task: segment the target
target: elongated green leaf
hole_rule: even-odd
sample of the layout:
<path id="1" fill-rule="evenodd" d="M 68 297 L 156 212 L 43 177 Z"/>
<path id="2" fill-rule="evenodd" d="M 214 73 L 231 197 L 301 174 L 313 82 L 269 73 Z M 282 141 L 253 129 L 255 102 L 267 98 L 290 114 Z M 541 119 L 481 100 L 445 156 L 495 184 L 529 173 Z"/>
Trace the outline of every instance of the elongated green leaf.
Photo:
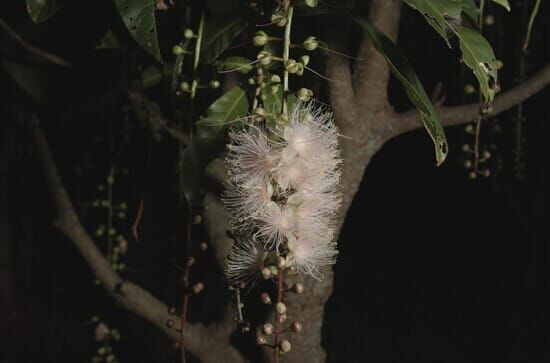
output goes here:
<path id="1" fill-rule="evenodd" d="M 202 44 L 201 51 L 203 55 L 201 57 L 209 64 L 213 63 L 216 59 L 230 44 L 236 36 L 242 32 L 246 25 L 246 21 L 243 13 L 240 12 L 218 18 L 213 18 L 206 21 L 204 37 Z"/>
<path id="2" fill-rule="evenodd" d="M 200 120 L 196 123 L 196 131 L 191 141 L 186 148 L 183 155 L 182 172 L 184 176 L 183 189 L 186 199 L 191 203 L 196 205 L 199 201 L 199 194 L 200 182 L 207 164 L 212 160 L 223 150 L 226 140 L 229 124 L 240 117 L 245 116 L 248 110 L 248 103 L 245 92 L 239 87 L 235 87 L 214 102 L 210 106 L 207 110 L 207 117 Z"/>
<path id="3" fill-rule="evenodd" d="M 151 55 L 157 60 L 161 61 L 160 51 L 158 42 L 155 15 L 155 0 L 114 0 L 117 8 L 121 16 L 126 27 L 134 39 Z"/>
<path id="4" fill-rule="evenodd" d="M 472 71 L 478 80 L 482 94 L 486 103 L 490 103 L 493 100 L 495 93 L 493 86 L 497 83 L 497 70 L 496 59 L 492 47 L 482 35 L 476 30 L 467 28 L 460 25 L 461 13 L 466 13 L 469 17 L 473 16 L 472 4 L 471 0 L 404 0 L 408 5 L 422 13 L 426 20 L 443 38 L 450 47 L 449 34 L 453 34 L 458 38 L 460 48 L 464 62 Z"/>
<path id="5" fill-rule="evenodd" d="M 394 43 L 381 32 L 369 21 L 359 16 L 352 15 L 353 20 L 369 35 L 375 47 L 384 57 L 388 63 L 392 72 L 403 85 L 409 98 L 419 111 L 424 125 L 428 133 L 434 142 L 436 160 L 437 166 L 444 162 L 448 152 L 448 147 L 444 131 L 438 116 L 418 77 L 407 59 L 400 51 Z"/>
<path id="6" fill-rule="evenodd" d="M 33 22 L 38 23 L 44 22 L 57 12 L 57 11 L 63 7 L 62 1 L 58 0 L 26 0 L 27 10 Z"/>
<path id="7" fill-rule="evenodd" d="M 493 0 L 491 1 L 503 7 L 504 8 L 509 12 L 511 11 L 511 8 L 509 3 L 508 0 Z"/>

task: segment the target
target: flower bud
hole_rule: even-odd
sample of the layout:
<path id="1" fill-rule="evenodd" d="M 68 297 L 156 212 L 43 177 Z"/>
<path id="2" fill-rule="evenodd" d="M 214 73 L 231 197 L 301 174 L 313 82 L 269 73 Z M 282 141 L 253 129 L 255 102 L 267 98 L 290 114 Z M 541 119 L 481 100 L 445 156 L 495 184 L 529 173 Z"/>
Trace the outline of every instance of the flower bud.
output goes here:
<path id="1" fill-rule="evenodd" d="M 467 94 L 473 94 L 475 92 L 475 88 L 474 86 L 470 84 L 466 84 L 464 87 L 464 92 Z"/>
<path id="2" fill-rule="evenodd" d="M 220 82 L 217 80 L 212 80 L 211 82 L 210 80 L 209 86 L 214 89 L 216 89 L 220 87 Z"/>
<path id="3" fill-rule="evenodd" d="M 201 242 L 203 243 L 200 243 L 199 247 L 200 251 L 204 252 L 207 251 L 208 248 L 208 244 L 205 242 Z"/>
<path id="4" fill-rule="evenodd" d="M 185 49 L 182 46 L 178 45 L 174 45 L 172 49 L 172 53 L 177 56 L 185 53 Z"/>
<path id="5" fill-rule="evenodd" d="M 268 336 L 272 334 L 274 330 L 274 326 L 270 323 L 265 323 L 262 328 L 263 333 Z"/>
<path id="6" fill-rule="evenodd" d="M 95 331 L 95 339 L 98 341 L 102 341 L 106 339 L 109 333 L 109 329 L 105 323 L 100 323 L 96 326 Z"/>
<path id="7" fill-rule="evenodd" d="M 466 160 L 464 163 L 464 167 L 468 169 L 470 169 L 472 166 L 472 161 L 470 160 Z"/>
<path id="8" fill-rule="evenodd" d="M 171 319 L 167 319 L 165 323 L 168 328 L 173 328 L 175 324 L 174 320 Z"/>
<path id="9" fill-rule="evenodd" d="M 296 95 L 300 101 L 306 102 L 310 100 L 313 95 L 313 94 L 312 90 L 305 88 L 301 88 L 297 91 Z"/>
<path id="10" fill-rule="evenodd" d="M 279 314 L 277 318 L 280 323 L 284 323 L 287 319 L 288 318 L 287 314 L 281 314 L 280 316 Z"/>
<path id="11" fill-rule="evenodd" d="M 188 82 L 182 82 L 180 85 L 180 89 L 184 92 L 189 92 L 190 90 L 190 86 Z"/>
<path id="12" fill-rule="evenodd" d="M 477 175 L 474 171 L 470 171 L 472 172 L 469 172 L 468 177 L 469 175 L 469 178 L 473 180 L 476 179 Z"/>
<path id="13" fill-rule="evenodd" d="M 305 0 L 305 4 L 309 7 L 313 7 L 312 8 L 317 6 L 318 4 L 318 0 Z"/>
<path id="14" fill-rule="evenodd" d="M 192 30 L 188 28 L 184 30 L 184 38 L 186 39 L 190 39 L 194 37 L 194 34 Z"/>
<path id="15" fill-rule="evenodd" d="M 269 40 L 269 36 L 263 31 L 260 31 L 256 32 L 254 37 L 253 38 L 253 44 L 256 46 L 264 46 Z"/>
<path id="16" fill-rule="evenodd" d="M 303 327 L 301 323 L 296 321 L 297 322 L 293 322 L 291 326 L 291 330 L 296 333 L 300 333 L 303 329 Z"/>
<path id="17" fill-rule="evenodd" d="M 279 75 L 275 74 L 271 76 L 270 81 L 272 83 L 281 83 L 281 79 Z"/>
<path id="18" fill-rule="evenodd" d="M 261 299 L 262 303 L 267 305 L 271 304 L 271 299 L 268 293 L 266 292 L 265 292 L 261 294 Z"/>
<path id="19" fill-rule="evenodd" d="M 253 117 L 254 121 L 258 122 L 262 121 L 266 118 L 267 114 L 265 110 L 263 108 L 259 107 L 258 107 L 253 110 Z"/>
<path id="20" fill-rule="evenodd" d="M 296 72 L 299 66 L 295 59 L 289 59 L 285 62 L 284 66 L 286 70 L 290 73 L 296 73 Z"/>
<path id="21" fill-rule="evenodd" d="M 189 267 L 194 265 L 195 261 L 195 258 L 191 256 L 187 258 L 187 264 Z"/>
<path id="22" fill-rule="evenodd" d="M 192 290 L 194 294 L 198 294 L 202 291 L 204 290 L 204 284 L 201 282 L 197 282 L 192 286 Z"/>
<path id="23" fill-rule="evenodd" d="M 285 258 L 281 256 L 277 256 L 277 260 L 276 262 L 277 268 L 281 269 L 285 267 L 286 265 L 286 260 Z"/>
<path id="24" fill-rule="evenodd" d="M 280 342 L 280 348 L 283 353 L 288 353 L 291 349 L 291 343 L 287 340 L 285 339 Z"/>
<path id="25" fill-rule="evenodd" d="M 280 27 L 282 27 L 286 25 L 288 21 L 288 19 L 285 13 L 283 12 L 278 12 L 271 15 L 271 22 Z"/>
<path id="26" fill-rule="evenodd" d="M 272 54 L 266 51 L 262 51 L 258 53 L 257 58 L 258 59 L 260 64 L 264 66 L 265 66 L 269 65 L 272 61 Z"/>
<path id="27" fill-rule="evenodd" d="M 303 293 L 304 289 L 304 285 L 302 283 L 298 282 L 293 285 L 290 290 L 295 293 L 299 294 Z"/>
<path id="28" fill-rule="evenodd" d="M 287 309 L 285 304 L 281 302 L 279 302 L 275 305 L 275 309 L 277 313 L 277 314 L 281 315 L 286 313 Z"/>
<path id="29" fill-rule="evenodd" d="M 304 55 L 299 58 L 299 62 L 305 66 L 307 66 L 309 64 L 310 58 L 308 55 Z"/>
<path id="30" fill-rule="evenodd" d="M 256 340 L 257 344 L 259 345 L 263 345 L 267 344 L 267 340 L 265 336 L 259 335 Z"/>
<path id="31" fill-rule="evenodd" d="M 262 277 L 267 280 L 271 278 L 272 277 L 272 273 L 270 268 L 268 267 L 264 267 L 261 272 L 262 272 Z"/>
<path id="32" fill-rule="evenodd" d="M 308 50 L 309 51 L 313 51 L 318 48 L 319 43 L 316 37 L 312 36 L 310 36 L 304 40 L 303 45 L 304 49 Z"/>

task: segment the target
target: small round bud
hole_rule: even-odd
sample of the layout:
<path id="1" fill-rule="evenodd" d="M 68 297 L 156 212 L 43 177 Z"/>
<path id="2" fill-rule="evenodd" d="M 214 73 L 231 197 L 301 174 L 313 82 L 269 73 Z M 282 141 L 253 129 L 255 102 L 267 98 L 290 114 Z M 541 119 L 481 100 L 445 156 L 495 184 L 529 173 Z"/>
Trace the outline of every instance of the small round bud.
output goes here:
<path id="1" fill-rule="evenodd" d="M 262 51 L 258 53 L 257 58 L 258 59 L 260 64 L 264 66 L 265 66 L 269 65 L 272 61 L 272 54 L 266 51 Z"/>
<path id="2" fill-rule="evenodd" d="M 486 159 L 487 159 L 491 157 L 491 153 L 487 150 L 485 150 L 484 152 L 483 150 L 482 157 Z"/>
<path id="3" fill-rule="evenodd" d="M 184 38 L 187 39 L 192 39 L 194 36 L 194 32 L 190 29 L 188 28 L 184 30 Z"/>
<path id="4" fill-rule="evenodd" d="M 308 55 L 304 55 L 299 58 L 299 62 L 305 66 L 307 66 L 309 64 L 310 58 Z"/>
<path id="5" fill-rule="evenodd" d="M 108 326 L 104 323 L 99 323 L 96 327 L 94 332 L 96 341 L 102 341 L 107 338 L 108 334 L 109 334 L 109 330 Z"/>
<path id="6" fill-rule="evenodd" d="M 274 330 L 274 326 L 270 323 L 265 323 L 262 328 L 263 333 L 268 336 L 272 334 Z"/>
<path id="7" fill-rule="evenodd" d="M 267 114 L 267 113 L 264 108 L 258 107 L 254 109 L 252 113 L 253 113 L 253 117 L 254 121 L 258 122 L 262 121 L 266 118 Z"/>
<path id="8" fill-rule="evenodd" d="M 297 91 L 296 95 L 300 101 L 306 102 L 310 100 L 313 95 L 313 91 L 309 89 L 305 88 L 301 88 Z"/>
<path id="9" fill-rule="evenodd" d="M 305 4 L 309 7 L 316 7 L 318 4 L 318 0 L 305 0 Z"/>
<path id="10" fill-rule="evenodd" d="M 271 299 L 268 293 L 267 292 L 263 292 L 260 297 L 263 304 L 267 304 L 265 305 L 271 304 Z"/>
<path id="11" fill-rule="evenodd" d="M 493 25 L 495 23 L 495 19 L 493 15 L 490 14 L 485 17 L 484 23 L 489 26 Z"/>
<path id="12" fill-rule="evenodd" d="M 168 309 L 168 313 L 171 315 L 176 315 L 176 309 L 175 307 L 171 307 Z"/>
<path id="13" fill-rule="evenodd" d="M 474 178 L 475 180 L 477 176 L 476 172 L 472 171 L 470 173 L 469 171 L 468 177 L 473 180 Z"/>
<path id="14" fill-rule="evenodd" d="M 293 322 L 291 326 L 291 330 L 296 333 L 300 333 L 303 329 L 303 327 L 301 323 L 296 321 L 297 322 Z"/>
<path id="15" fill-rule="evenodd" d="M 283 353 L 288 353 L 291 349 L 291 343 L 287 340 L 285 339 L 280 342 L 280 348 Z"/>
<path id="16" fill-rule="evenodd" d="M 270 279 L 272 277 L 272 273 L 270 268 L 268 267 L 264 267 L 261 272 L 262 272 L 262 277 L 266 280 Z"/>
<path id="17" fill-rule="evenodd" d="M 287 314 L 281 314 L 280 316 L 279 314 L 277 318 L 280 323 L 284 323 L 288 318 Z"/>
<path id="18" fill-rule="evenodd" d="M 259 335 L 256 340 L 256 343 L 259 345 L 263 345 L 267 344 L 267 340 L 265 336 L 261 335 Z"/>
<path id="19" fill-rule="evenodd" d="M 281 79 L 279 75 L 275 74 L 271 76 L 270 81 L 272 83 L 281 83 Z"/>
<path id="20" fill-rule="evenodd" d="M 481 170 L 481 174 L 485 177 L 489 177 L 491 174 L 491 173 L 489 169 L 486 169 L 482 171 Z"/>
<path id="21" fill-rule="evenodd" d="M 285 13 L 281 12 L 277 12 L 277 13 L 272 14 L 271 19 L 272 23 L 280 27 L 282 27 L 286 25 L 288 21 L 288 19 Z"/>
<path id="22" fill-rule="evenodd" d="M 311 51 L 316 50 L 319 44 L 319 43 L 316 37 L 312 36 L 310 36 L 304 40 L 303 45 L 304 49 Z"/>
<path id="23" fill-rule="evenodd" d="M 180 90 L 184 92 L 189 92 L 190 90 L 190 86 L 188 82 L 182 82 L 180 85 Z"/>
<path id="24" fill-rule="evenodd" d="M 185 49 L 181 46 L 180 45 L 176 45 L 172 47 L 172 53 L 175 55 L 181 55 L 185 53 Z"/>
<path id="25" fill-rule="evenodd" d="M 470 145 L 468 144 L 463 144 L 461 147 L 462 151 L 464 151 L 465 152 L 470 150 Z"/>
<path id="26" fill-rule="evenodd" d="M 254 79 L 254 78 L 251 77 L 250 79 L 249 77 L 247 81 L 249 85 L 254 85 L 256 83 Z"/>
<path id="27" fill-rule="evenodd" d="M 468 169 L 470 169 L 472 167 L 472 163 L 471 160 L 466 160 L 464 163 L 464 167 Z"/>
<path id="28" fill-rule="evenodd" d="M 111 354 L 106 357 L 106 362 L 109 363 L 113 363 L 115 360 L 115 356 Z"/>
<path id="29" fill-rule="evenodd" d="M 499 70 L 503 68 L 504 64 L 502 60 L 498 59 L 496 61 L 496 66 L 497 70 Z"/>
<path id="30" fill-rule="evenodd" d="M 474 131 L 473 125 L 469 124 L 467 125 L 466 125 L 464 129 L 466 131 L 464 132 L 471 133 Z"/>
<path id="31" fill-rule="evenodd" d="M 257 32 L 256 32 L 254 37 L 253 38 L 253 44 L 256 46 L 264 46 L 269 40 L 270 39 L 268 35 L 263 31 L 259 31 Z"/>
<path id="32" fill-rule="evenodd" d="M 173 328 L 175 324 L 174 320 L 171 319 L 167 319 L 165 323 L 168 328 Z"/>
<path id="33" fill-rule="evenodd" d="M 299 294 L 303 293 L 304 289 L 304 285 L 302 283 L 298 282 L 299 283 L 295 283 L 291 288 L 291 291 L 296 293 Z"/>
<path id="34" fill-rule="evenodd" d="M 191 256 L 187 258 L 187 264 L 189 267 L 194 265 L 195 261 L 195 258 Z"/>
<path id="35" fill-rule="evenodd" d="M 100 347 L 97 352 L 98 352 L 99 355 L 102 356 L 106 354 L 107 353 L 107 349 L 104 347 Z"/>
<path id="36" fill-rule="evenodd" d="M 287 309 L 285 304 L 281 302 L 279 302 L 275 305 L 275 309 L 277 313 L 277 314 L 281 315 L 286 313 Z"/>
<path id="37" fill-rule="evenodd" d="M 296 73 L 299 67 L 297 62 L 293 59 L 288 59 L 285 63 L 284 65 L 286 70 L 290 73 Z"/>
<path id="38" fill-rule="evenodd" d="M 464 92 L 467 94 L 473 94 L 475 92 L 475 88 L 474 86 L 470 84 L 466 84 L 464 87 Z"/>
<path id="39" fill-rule="evenodd" d="M 279 269 L 281 269 L 285 267 L 286 265 L 286 259 L 284 257 L 280 256 L 278 256 L 277 259 L 276 264 Z"/>
<path id="40" fill-rule="evenodd" d="M 197 294 L 204 290 L 204 284 L 201 282 L 197 282 L 192 286 L 192 290 L 194 294 Z"/>
<path id="41" fill-rule="evenodd" d="M 198 214 L 194 216 L 193 220 L 193 224 L 195 224 L 196 225 L 201 223 L 202 221 L 202 216 Z"/>
<path id="42" fill-rule="evenodd" d="M 220 87 L 220 82 L 217 80 L 212 80 L 211 82 L 210 80 L 209 86 L 214 89 L 216 89 Z"/>
<path id="43" fill-rule="evenodd" d="M 269 267 L 271 271 L 272 276 L 276 276 L 278 273 L 278 268 L 275 266 L 274 265 L 270 265 Z"/>
<path id="44" fill-rule="evenodd" d="M 208 244 L 205 242 L 201 242 L 203 243 L 200 243 L 199 247 L 200 251 L 204 252 L 207 251 L 208 248 Z"/>

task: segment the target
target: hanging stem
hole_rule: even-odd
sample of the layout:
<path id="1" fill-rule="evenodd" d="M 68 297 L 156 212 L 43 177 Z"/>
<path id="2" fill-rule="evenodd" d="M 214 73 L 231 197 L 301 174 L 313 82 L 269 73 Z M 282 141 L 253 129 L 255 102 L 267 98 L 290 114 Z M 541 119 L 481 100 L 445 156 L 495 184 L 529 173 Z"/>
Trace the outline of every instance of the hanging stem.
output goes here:
<path id="1" fill-rule="evenodd" d="M 275 363 L 280 363 L 280 345 L 282 330 L 280 316 L 277 312 L 276 316 L 275 325 L 274 354 L 275 352 Z M 284 272 L 283 268 L 279 268 L 277 276 L 277 303 L 281 303 L 283 298 L 283 286 Z"/>
<path id="2" fill-rule="evenodd" d="M 185 345 L 183 332 L 186 324 L 189 301 L 190 271 L 192 264 L 192 235 L 193 209 L 190 201 L 187 201 L 187 218 L 185 235 L 186 252 L 187 260 L 185 263 L 183 280 L 184 288 L 184 295 L 183 299 L 180 319 L 181 319 L 180 341 L 181 359 L 181 363 L 186 363 Z M 193 78 L 190 95 L 189 106 L 189 111 L 192 121 L 194 118 L 194 103 L 196 96 L 198 82 L 197 71 L 199 65 L 202 39 L 204 29 L 205 15 L 203 11 L 200 19 L 198 28 L 193 61 Z M 184 149 L 183 145 L 180 145 L 180 162 L 181 164 Z M 193 125 L 190 126 L 190 140 L 192 140 L 193 134 Z M 182 170 L 180 167 L 180 185 L 182 185 Z M 183 190 L 182 188 L 180 195 Z"/>
<path id="3" fill-rule="evenodd" d="M 293 7 L 289 5 L 287 19 L 287 23 L 285 27 L 284 37 L 283 52 L 283 65 L 284 69 L 283 78 L 283 89 L 282 110 L 282 114 L 286 115 L 288 114 L 287 97 L 289 89 L 289 73 L 286 68 L 286 64 L 289 59 L 289 52 L 291 43 L 290 40 L 291 27 L 293 14 Z"/>

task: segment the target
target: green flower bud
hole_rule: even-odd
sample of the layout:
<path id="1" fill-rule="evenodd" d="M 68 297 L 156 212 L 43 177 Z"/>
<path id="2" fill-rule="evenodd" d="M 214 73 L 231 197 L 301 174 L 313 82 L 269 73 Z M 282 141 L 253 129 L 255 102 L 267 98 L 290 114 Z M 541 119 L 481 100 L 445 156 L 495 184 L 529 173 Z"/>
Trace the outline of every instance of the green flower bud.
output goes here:
<path id="1" fill-rule="evenodd" d="M 256 32 L 254 37 L 253 38 L 253 44 L 258 47 L 260 46 L 264 46 L 269 40 L 270 39 L 268 35 L 263 31 L 260 31 Z"/>
<path id="2" fill-rule="evenodd" d="M 308 55 L 304 55 L 299 58 L 299 62 L 305 66 L 307 66 L 310 60 L 310 57 Z"/>
<path id="3" fill-rule="evenodd" d="M 286 14 L 282 12 L 277 12 L 272 15 L 271 18 L 272 23 L 273 23 L 278 26 L 281 27 L 285 26 L 288 22 L 288 19 Z"/>
<path id="4" fill-rule="evenodd" d="M 271 76 L 270 81 L 272 83 L 281 83 L 281 79 L 279 75 L 275 74 Z"/>
<path id="5" fill-rule="evenodd" d="M 319 43 L 316 37 L 312 36 L 310 36 L 304 40 L 303 45 L 304 49 L 309 50 L 307 51 L 312 51 L 316 49 L 318 47 Z"/>
<path id="6" fill-rule="evenodd" d="M 217 80 L 212 80 L 211 82 L 210 80 L 209 86 L 214 89 L 216 89 L 220 87 L 220 82 Z"/>
<path id="7" fill-rule="evenodd" d="M 194 34 L 192 30 L 190 29 L 185 29 L 184 32 L 184 38 L 186 39 L 190 39 L 194 37 Z"/>
<path id="8" fill-rule="evenodd" d="M 306 102 L 310 100 L 313 95 L 313 94 L 312 90 L 305 88 L 301 88 L 297 91 L 296 95 L 300 101 Z"/>
<path id="9" fill-rule="evenodd" d="M 257 58 L 258 59 L 260 64 L 264 66 L 265 66 L 269 65 L 272 61 L 272 54 L 266 51 L 262 51 L 258 53 Z"/>
<path id="10" fill-rule="evenodd" d="M 178 45 L 174 45 L 172 49 L 172 53 L 175 55 L 180 55 L 185 53 L 185 49 L 182 46 Z"/>
<path id="11" fill-rule="evenodd" d="M 291 348 L 291 344 L 288 340 L 284 339 L 286 340 L 282 340 L 280 344 L 280 348 L 283 353 L 287 353 L 290 352 Z"/>
<path id="12" fill-rule="evenodd" d="M 189 92 L 190 90 L 190 86 L 188 82 L 182 82 L 180 85 L 180 89 L 184 92 Z"/>

